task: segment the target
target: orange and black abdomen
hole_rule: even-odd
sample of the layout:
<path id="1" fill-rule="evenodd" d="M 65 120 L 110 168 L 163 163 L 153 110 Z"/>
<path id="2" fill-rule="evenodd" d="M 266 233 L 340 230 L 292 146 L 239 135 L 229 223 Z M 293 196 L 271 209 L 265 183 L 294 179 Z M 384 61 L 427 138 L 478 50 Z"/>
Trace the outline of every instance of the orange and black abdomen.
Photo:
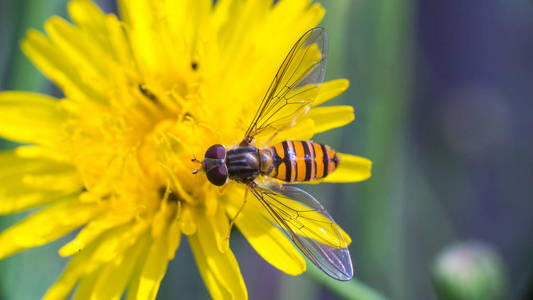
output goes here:
<path id="1" fill-rule="evenodd" d="M 325 177 L 336 169 L 339 163 L 339 159 L 335 151 L 328 146 L 308 141 L 284 141 L 269 148 L 273 158 L 273 170 L 267 175 L 287 182 L 301 182 L 320 179 Z"/>

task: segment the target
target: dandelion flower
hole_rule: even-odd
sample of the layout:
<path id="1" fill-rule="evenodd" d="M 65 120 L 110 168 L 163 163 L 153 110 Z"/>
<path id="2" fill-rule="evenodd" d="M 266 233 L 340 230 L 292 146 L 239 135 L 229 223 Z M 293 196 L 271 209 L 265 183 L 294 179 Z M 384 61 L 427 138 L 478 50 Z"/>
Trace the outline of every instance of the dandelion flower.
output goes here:
<path id="1" fill-rule="evenodd" d="M 196 176 L 191 173 L 197 166 L 190 159 L 199 156 L 213 143 L 234 144 L 239 142 L 283 58 L 300 35 L 320 22 L 325 10 L 318 4 L 307 1 L 280 1 L 274 5 L 266 1 L 219 1 L 167 0 L 119 0 L 121 21 L 114 14 L 106 15 L 89 0 L 74 0 L 67 6 L 73 24 L 54 16 L 45 23 L 46 35 L 30 30 L 22 43 L 22 50 L 40 70 L 65 93 L 63 99 L 25 92 L 0 92 L 0 137 L 24 144 L 13 151 L 0 153 L 0 214 L 9 214 L 37 208 L 35 213 L 0 234 L 0 258 L 53 241 L 77 229 L 77 236 L 60 249 L 59 255 L 71 258 L 63 273 L 45 295 L 44 299 L 63 299 L 73 292 L 80 298 L 119 299 L 125 292 L 127 299 L 154 299 L 169 262 L 173 258 L 183 236 L 187 237 L 200 272 L 212 297 L 218 299 L 247 299 L 247 291 L 236 259 L 231 250 L 222 247 L 229 223 L 242 201 L 245 186 L 231 182 L 222 189 L 209 183 L 204 176 Z M 305 261 L 286 236 L 277 228 L 258 204 L 250 201 L 236 220 L 236 225 L 251 245 L 266 261 L 287 274 L 298 275 L 305 271 Z M 324 83 L 310 111 L 293 126 L 282 132 L 276 138 L 310 140 L 314 134 L 342 126 L 353 120 L 353 109 L 346 106 L 315 107 L 345 91 L 349 82 L 341 79 Z M 364 180 L 370 176 L 370 162 L 363 158 L 341 153 L 342 164 L 325 181 L 344 182 Z"/>

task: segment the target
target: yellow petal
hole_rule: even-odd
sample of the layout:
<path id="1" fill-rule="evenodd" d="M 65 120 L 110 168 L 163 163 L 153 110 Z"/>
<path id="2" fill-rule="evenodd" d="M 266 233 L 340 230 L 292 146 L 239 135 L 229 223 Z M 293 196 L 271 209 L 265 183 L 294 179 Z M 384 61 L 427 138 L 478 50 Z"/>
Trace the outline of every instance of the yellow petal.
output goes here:
<path id="1" fill-rule="evenodd" d="M 91 1 L 87 0 L 73 0 L 68 3 L 68 12 L 72 19 L 79 27 L 84 29 L 93 34 L 105 33 L 105 16 L 98 6 Z"/>
<path id="2" fill-rule="evenodd" d="M 326 177 L 324 181 L 329 182 L 352 182 L 361 181 L 367 179 L 371 176 L 371 172 L 372 162 L 365 158 L 348 154 L 337 153 L 340 159 L 340 162 L 337 169 L 332 173 Z"/>
<path id="3" fill-rule="evenodd" d="M 169 59 L 167 50 L 162 46 L 164 42 L 161 35 L 161 31 L 164 27 L 161 25 L 165 23 L 161 21 L 165 16 L 160 15 L 162 6 L 158 3 L 146 0 L 121 0 L 119 3 L 119 10 L 129 32 L 130 43 L 138 66 L 143 74 L 166 74 L 159 79 L 169 78 L 167 74 L 172 72 L 168 66 Z"/>
<path id="4" fill-rule="evenodd" d="M 82 184 L 79 179 L 76 170 L 72 165 L 58 162 L 53 160 L 41 158 L 23 158 L 11 152 L 0 152 L 0 164 L 5 164 L 0 171 L 0 177 L 4 180 L 16 177 L 20 178 L 27 187 L 31 188 L 40 189 L 44 191 L 67 191 L 65 192 L 80 191 L 82 188 Z"/>
<path id="5" fill-rule="evenodd" d="M 95 300 L 116 300 L 120 299 L 125 290 L 135 268 L 144 253 L 147 249 L 147 244 L 150 239 L 144 239 L 136 245 L 127 250 L 124 254 L 119 257 L 112 262 L 104 265 L 98 275 L 97 281 L 96 281 L 91 290 L 91 295 L 90 299 Z"/>
<path id="6" fill-rule="evenodd" d="M 104 232 L 110 229 L 123 224 L 131 220 L 132 216 L 117 215 L 114 213 L 110 213 L 92 221 L 85 227 L 79 232 L 75 239 L 71 241 L 65 245 L 58 251 L 61 256 L 69 256 L 79 252 L 85 248 L 89 244 L 97 238 Z"/>
<path id="7" fill-rule="evenodd" d="M 259 20 L 265 20 L 264 16 L 269 7 L 268 1 L 217 1 L 213 16 L 213 23 L 220 28 L 218 34 L 221 46 L 221 55 L 223 60 L 227 62 L 230 68 L 234 64 L 240 64 L 242 57 L 236 57 L 237 62 L 224 60 L 227 57 L 235 57 L 235 54 L 239 53 L 243 44 L 243 38 L 250 38 L 251 33 L 257 33 L 252 29 L 257 28 L 257 24 Z"/>
<path id="8" fill-rule="evenodd" d="M 21 43 L 21 47 L 23 51 L 28 57 L 40 70 L 44 74 L 51 80 L 61 87 L 63 91 L 68 98 L 93 102 L 105 102 L 105 98 L 99 93 L 89 86 L 91 82 L 83 79 L 81 75 L 82 70 L 78 69 L 76 65 L 65 59 L 65 54 L 48 39 L 42 34 L 34 30 L 29 30 L 25 38 Z"/>
<path id="9" fill-rule="evenodd" d="M 107 49 L 103 49 L 81 30 L 70 24 L 60 17 L 54 16 L 45 23 L 45 29 L 52 42 L 64 55 L 63 59 L 67 60 L 73 65 L 82 70 L 80 77 L 85 83 L 101 93 L 110 85 L 105 80 L 108 70 L 113 63 L 109 56 Z M 98 59 L 93 58 L 98 57 Z"/>
<path id="10" fill-rule="evenodd" d="M 67 297 L 78 282 L 85 275 L 97 272 L 98 268 L 112 260 L 102 261 L 101 257 L 102 247 L 106 247 L 109 242 L 118 245 L 112 241 L 122 237 L 119 235 L 124 232 L 119 229 L 128 228 L 135 231 L 135 226 L 122 226 L 124 227 L 114 229 L 100 236 L 92 243 L 82 251 L 81 251 L 72 258 L 58 280 L 51 286 L 43 298 L 47 300 L 63 299 Z M 141 251 L 141 256 L 147 250 L 148 234 L 142 234 L 136 235 L 134 243 L 126 243 L 125 247 L 111 258 L 118 262 L 127 250 L 135 247 Z M 85 283 L 86 287 L 89 284 Z"/>
<path id="11" fill-rule="evenodd" d="M 97 247 L 98 243 L 94 243 L 73 257 L 68 263 L 64 271 L 55 283 L 51 286 L 43 297 L 43 300 L 65 299 L 69 295 L 81 276 L 85 274 L 87 270 L 95 271 L 95 264 L 90 259 Z M 106 242 L 101 236 L 97 242 Z"/>
<path id="12" fill-rule="evenodd" d="M 164 199 L 162 202 L 160 207 L 153 218 L 152 223 L 151 234 L 154 239 L 158 239 L 161 234 L 163 234 L 164 229 L 165 229 L 169 226 L 170 220 L 173 215 L 177 209 L 177 205 L 174 203 L 168 203 L 168 199 Z"/>
<path id="13" fill-rule="evenodd" d="M 22 211 L 31 208 L 60 199 L 68 195 L 81 191 L 82 186 L 74 170 L 71 166 L 45 159 L 28 159 L 19 157 L 12 152 L 0 152 L 0 182 L 0 215 Z"/>
<path id="14" fill-rule="evenodd" d="M 142 235 L 146 233 L 149 227 L 149 222 L 143 219 L 139 219 L 132 223 L 134 224 L 129 223 L 113 229 L 106 233 L 106 237 L 105 243 L 100 243 L 94 253 L 91 257 L 91 260 L 97 262 L 107 263 L 113 260 L 120 255 L 127 249 L 136 243 Z"/>
<path id="15" fill-rule="evenodd" d="M 177 250 L 179 246 L 181 239 L 180 225 L 178 221 L 177 220 L 173 220 L 170 225 L 168 232 L 169 245 L 168 250 L 168 259 L 170 260 L 174 259 L 175 253 Z"/>
<path id="16" fill-rule="evenodd" d="M 97 300 L 120 299 L 130 278 L 131 273 L 135 270 L 135 267 L 138 263 L 139 256 L 143 255 L 147 248 L 146 246 L 149 239 L 144 238 L 138 241 L 137 245 L 130 247 L 111 261 L 103 264 L 99 264 L 97 268 L 85 268 L 87 273 L 80 277 L 80 282 L 77 287 L 72 300 L 81 300 L 90 299 Z M 86 262 L 87 266 L 91 263 Z"/>
<path id="17" fill-rule="evenodd" d="M 198 268 L 213 299 L 247 299 L 247 291 L 238 264 L 231 250 L 223 253 L 219 251 L 216 243 L 216 239 L 213 233 L 215 229 L 211 227 L 211 224 L 202 213 L 195 213 L 198 225 L 196 234 L 189 236 L 189 242 L 195 258 Z"/>
<path id="18" fill-rule="evenodd" d="M 343 126 L 349 123 L 354 120 L 353 107 L 349 106 L 331 106 L 329 107 L 316 107 L 312 109 L 309 113 L 307 117 L 313 120 L 315 124 L 315 133 L 325 132 L 331 129 Z"/>
<path id="19" fill-rule="evenodd" d="M 79 203 L 75 198 L 72 198 L 53 205 L 38 212 L 9 228 L 0 235 L 0 259 L 29 248 L 45 244 L 59 238 L 86 223 L 100 213 L 102 212 L 103 206 L 92 204 Z"/>
<path id="20" fill-rule="evenodd" d="M 151 245 L 147 256 L 140 269 L 139 277 L 135 280 L 136 282 L 128 290 L 127 299 L 155 299 L 162 279 L 166 271 L 168 263 L 168 249 L 169 245 L 168 236 L 168 228 L 166 228 L 163 234 L 160 235 L 158 239 L 154 240 L 152 239 Z"/>
<path id="21" fill-rule="evenodd" d="M 109 50 L 113 51 L 115 59 L 120 62 L 121 65 L 125 66 L 133 64 L 133 55 L 128 38 L 124 29 L 123 23 L 117 17 L 117 16 L 112 14 L 106 17 L 106 23 L 107 27 L 110 46 Z"/>
<path id="22" fill-rule="evenodd" d="M 333 80 L 325 82 L 321 85 L 319 94 L 313 103 L 313 107 L 319 105 L 329 100 L 334 98 L 345 91 L 349 86 L 349 81 L 345 79 L 336 79 L 338 80 Z"/>
<path id="23" fill-rule="evenodd" d="M 274 7 L 273 10 L 273 14 L 283 14 L 276 17 L 280 18 L 280 20 L 284 20 L 288 18 L 289 16 L 293 16 L 301 14 L 303 12 L 305 12 L 308 7 L 310 2 L 312 1 L 309 0 L 306 0 L 302 1 L 278 1 Z"/>
<path id="24" fill-rule="evenodd" d="M 244 236 L 256 251 L 268 262 L 275 267 L 288 274 L 293 275 L 298 275 L 302 273 L 306 270 L 306 265 L 305 261 L 290 240 L 261 213 L 257 209 L 257 207 L 250 205 L 248 202 L 236 220 L 236 225 Z M 234 217 L 237 211 L 237 206 L 233 205 L 227 205 L 226 208 L 229 216 Z M 252 195 L 248 195 L 248 201 L 255 201 Z"/>
<path id="25" fill-rule="evenodd" d="M 306 11 L 304 15 L 298 20 L 301 25 L 306 30 L 317 26 L 323 18 L 325 14 L 325 9 L 318 3 L 313 3 Z"/>
<path id="26" fill-rule="evenodd" d="M 194 48 L 193 42 L 196 37 L 197 39 L 198 34 L 205 31 L 210 21 L 210 12 L 213 2 L 209 0 L 200 0 L 198 1 L 165 1 L 166 6 L 166 10 L 168 13 L 168 20 L 170 29 L 176 34 L 179 35 L 179 38 L 190 47 Z"/>
<path id="27" fill-rule="evenodd" d="M 23 177 L 14 176 L 16 177 L 4 179 L 0 187 L 0 215 L 5 214 L 9 214 L 22 211 L 45 204 L 59 200 L 76 192 L 77 191 L 45 191 L 32 188 L 24 184 Z M 77 190 L 81 190 L 81 186 Z"/>
<path id="28" fill-rule="evenodd" d="M 66 114 L 60 109 L 59 102 L 55 99 L 47 96 L 26 92 L 0 92 L 0 136 L 15 141 L 23 143 L 49 144 L 58 140 L 61 136 L 62 130 L 61 126 L 66 118 Z"/>
<path id="29" fill-rule="evenodd" d="M 87 263 L 86 261 L 88 254 L 86 251 L 76 256 L 70 261 L 58 280 L 51 286 L 43 297 L 43 300 L 48 300 L 65 299 L 69 295 L 81 276 L 83 271 L 85 268 Z"/>
<path id="30" fill-rule="evenodd" d="M 210 228 L 213 228 L 213 232 L 217 246 L 218 250 L 221 252 L 226 252 L 229 247 L 229 241 L 225 239 L 229 230 L 229 221 L 225 214 L 225 212 L 220 205 L 216 213 L 212 217 L 207 214 L 207 218 L 210 223 Z"/>
<path id="31" fill-rule="evenodd" d="M 30 145 L 23 145 L 19 146 L 15 149 L 15 153 L 18 157 L 25 158 L 37 158 L 48 159 L 59 162 L 69 162 L 70 158 L 68 158 L 68 154 L 59 152 L 55 149 L 48 147 L 44 146 Z"/>
<path id="32" fill-rule="evenodd" d="M 27 159 L 17 156 L 14 152 L 10 151 L 0 151 L 0 165 L 2 166 L 0 169 L 0 179 L 8 178 L 14 176 L 18 176 L 39 170 L 43 166 L 43 162 L 47 162 L 45 160 L 35 159 Z"/>
<path id="33" fill-rule="evenodd" d="M 197 229 L 197 225 L 193 217 L 191 209 L 187 206 L 182 206 L 181 212 L 179 220 L 180 226 L 181 231 L 185 234 L 187 235 L 191 235 L 195 233 Z"/>
<path id="34" fill-rule="evenodd" d="M 72 298 L 72 300 L 84 300 L 89 299 L 100 274 L 99 270 L 96 270 L 91 273 L 87 274 L 80 278 L 80 281 L 78 285 Z"/>
<path id="35" fill-rule="evenodd" d="M 60 172 L 54 173 L 33 175 L 27 175 L 23 177 L 23 182 L 29 187 L 45 190 L 56 191 L 77 191 L 81 190 L 83 186 L 75 170 L 70 169 L 68 173 L 66 170 L 57 170 Z"/>

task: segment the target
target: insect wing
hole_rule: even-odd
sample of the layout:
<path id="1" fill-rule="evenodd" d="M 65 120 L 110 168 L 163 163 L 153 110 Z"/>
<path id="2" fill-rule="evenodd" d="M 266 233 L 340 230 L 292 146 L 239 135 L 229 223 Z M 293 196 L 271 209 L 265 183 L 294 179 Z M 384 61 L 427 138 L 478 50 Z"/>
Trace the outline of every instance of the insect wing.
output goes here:
<path id="1" fill-rule="evenodd" d="M 317 266 L 328 275 L 335 279 L 344 281 L 349 280 L 353 277 L 353 268 L 349 252 L 347 247 L 350 241 L 346 233 L 339 227 L 321 204 L 312 196 L 306 192 L 293 186 L 283 186 L 281 189 L 273 186 L 262 185 L 255 187 L 250 186 L 251 191 L 265 208 L 274 220 L 286 233 L 304 254 Z"/>
<path id="2" fill-rule="evenodd" d="M 268 129 L 276 131 L 291 126 L 291 122 L 307 112 L 308 108 L 312 103 L 318 94 L 320 86 L 324 79 L 326 69 L 327 55 L 327 35 L 324 28 L 318 27 L 306 32 L 296 43 L 290 51 L 276 74 L 274 79 L 267 91 L 256 114 L 245 135 L 245 139 L 252 140 L 254 136 Z"/>

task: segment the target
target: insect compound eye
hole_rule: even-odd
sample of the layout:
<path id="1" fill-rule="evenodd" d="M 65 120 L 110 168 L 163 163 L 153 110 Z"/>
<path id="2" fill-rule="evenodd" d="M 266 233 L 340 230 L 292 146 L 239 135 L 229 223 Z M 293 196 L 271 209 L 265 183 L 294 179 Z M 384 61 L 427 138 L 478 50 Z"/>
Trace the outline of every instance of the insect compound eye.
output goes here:
<path id="1" fill-rule="evenodd" d="M 206 174 L 209 181 L 213 184 L 217 186 L 221 186 L 221 185 L 225 184 L 226 181 L 228 176 L 228 171 L 225 165 L 220 165 L 218 166 L 213 168 L 209 170 Z"/>
<path id="2" fill-rule="evenodd" d="M 205 154 L 205 158 L 218 159 L 224 159 L 225 157 L 226 152 L 224 146 L 219 144 L 215 144 L 208 148 Z"/>

